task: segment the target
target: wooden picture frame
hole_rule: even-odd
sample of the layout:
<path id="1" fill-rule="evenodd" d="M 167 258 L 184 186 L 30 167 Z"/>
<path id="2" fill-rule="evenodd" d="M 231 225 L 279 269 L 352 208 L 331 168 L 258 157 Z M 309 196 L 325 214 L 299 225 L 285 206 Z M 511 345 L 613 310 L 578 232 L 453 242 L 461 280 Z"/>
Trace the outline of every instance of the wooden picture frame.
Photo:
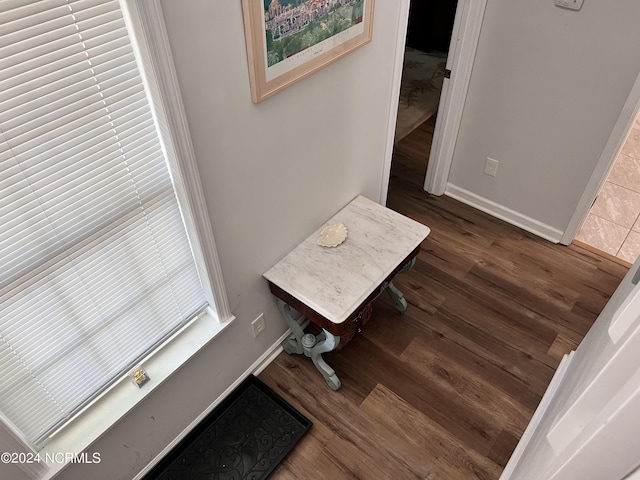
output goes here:
<path id="1" fill-rule="evenodd" d="M 330 64 L 371 41 L 373 24 L 374 0 L 242 0 L 252 102 L 257 103 Z"/>

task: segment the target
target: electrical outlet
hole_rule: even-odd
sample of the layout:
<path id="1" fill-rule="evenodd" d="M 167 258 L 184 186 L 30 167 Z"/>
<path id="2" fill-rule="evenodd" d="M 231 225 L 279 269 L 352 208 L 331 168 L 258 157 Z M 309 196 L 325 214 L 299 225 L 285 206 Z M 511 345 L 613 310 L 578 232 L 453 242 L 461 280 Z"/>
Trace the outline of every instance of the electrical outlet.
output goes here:
<path id="1" fill-rule="evenodd" d="M 253 335 L 254 338 L 263 333 L 266 327 L 264 316 L 262 313 L 251 323 Z"/>
<path id="2" fill-rule="evenodd" d="M 484 172 L 488 175 L 495 177 L 496 176 L 499 163 L 498 161 L 490 158 L 487 158 Z"/>
<path id="3" fill-rule="evenodd" d="M 584 0 L 555 0 L 555 5 L 560 7 L 569 9 L 574 10 L 580 10 L 583 4 Z"/>

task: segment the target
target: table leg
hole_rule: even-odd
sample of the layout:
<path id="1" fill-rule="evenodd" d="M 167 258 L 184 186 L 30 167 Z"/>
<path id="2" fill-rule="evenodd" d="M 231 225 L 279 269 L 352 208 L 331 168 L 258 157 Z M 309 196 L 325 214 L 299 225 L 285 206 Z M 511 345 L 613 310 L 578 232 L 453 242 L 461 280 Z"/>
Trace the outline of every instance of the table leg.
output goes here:
<path id="1" fill-rule="evenodd" d="M 290 306 L 281 300 L 276 298 L 277 306 L 283 318 L 291 330 L 293 334 L 282 343 L 283 349 L 289 354 L 303 354 L 311 358 L 316 368 L 320 372 L 331 389 L 336 390 L 340 389 L 341 383 L 334 370 L 322 359 L 322 354 L 328 352 L 333 351 L 339 343 L 340 338 L 323 329 L 323 332 L 316 336 L 309 334 L 305 335 L 302 328 L 292 315 Z"/>
<path id="2" fill-rule="evenodd" d="M 392 300 L 396 309 L 401 313 L 405 312 L 407 307 L 407 303 L 401 291 L 400 292 L 390 280 L 387 285 L 386 289 Z M 411 269 L 414 265 L 416 261 L 415 257 L 401 269 L 399 273 L 405 273 Z"/>
<path id="3" fill-rule="evenodd" d="M 400 313 L 404 313 L 407 307 L 407 303 L 401 291 L 396 288 L 390 280 L 386 288 L 386 289 L 393 302 L 395 307 Z"/>
<path id="4" fill-rule="evenodd" d="M 316 338 L 317 342 L 310 351 L 310 356 L 314 364 L 318 370 L 323 376 L 329 387 L 334 391 L 340 389 L 341 383 L 335 372 L 324 360 L 320 354 L 332 351 L 337 347 L 340 340 L 340 336 L 336 336 L 323 329 L 323 333 L 318 335 Z"/>
<path id="5" fill-rule="evenodd" d="M 283 318 L 288 326 L 292 331 L 292 335 L 283 342 L 282 345 L 283 349 L 289 354 L 301 354 L 305 352 L 302 345 L 302 337 L 304 336 L 304 332 L 302 328 L 299 324 L 293 317 L 290 306 L 281 300 L 280 299 L 276 299 L 277 306 Z"/>

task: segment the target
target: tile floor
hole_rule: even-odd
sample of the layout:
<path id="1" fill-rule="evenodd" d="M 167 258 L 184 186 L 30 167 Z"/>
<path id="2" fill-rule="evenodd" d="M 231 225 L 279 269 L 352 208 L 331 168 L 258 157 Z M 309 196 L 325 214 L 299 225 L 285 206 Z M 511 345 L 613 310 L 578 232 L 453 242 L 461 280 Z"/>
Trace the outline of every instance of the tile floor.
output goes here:
<path id="1" fill-rule="evenodd" d="M 601 191 L 576 239 L 628 262 L 633 263 L 640 253 L 640 117 L 638 117 Z"/>

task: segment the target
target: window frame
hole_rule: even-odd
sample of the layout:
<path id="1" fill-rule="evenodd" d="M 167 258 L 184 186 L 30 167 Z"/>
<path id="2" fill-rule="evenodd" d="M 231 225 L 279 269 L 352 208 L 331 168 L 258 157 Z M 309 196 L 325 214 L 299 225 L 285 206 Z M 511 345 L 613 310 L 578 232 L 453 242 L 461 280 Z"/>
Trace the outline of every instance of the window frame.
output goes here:
<path id="1" fill-rule="evenodd" d="M 118 0 L 123 7 L 126 22 L 132 33 L 135 52 L 140 55 L 141 70 L 150 92 L 152 109 L 157 116 L 161 133 L 161 138 L 165 145 L 167 155 L 173 156 L 180 170 L 178 182 L 186 186 L 182 196 L 177 191 L 179 202 L 191 215 L 193 222 L 191 234 L 195 235 L 194 252 L 198 266 L 203 266 L 207 274 L 209 285 L 203 285 L 211 305 L 215 305 L 216 314 L 222 322 L 233 317 L 229 305 L 208 211 L 187 120 L 161 6 L 160 0 Z"/>
<path id="2" fill-rule="evenodd" d="M 162 11 L 160 0 L 119 0 L 145 84 L 148 89 L 152 107 L 166 154 L 173 157 L 173 177 L 178 186 L 176 190 L 182 208 L 186 211 L 185 220 L 207 298 L 210 304 L 206 311 L 181 328 L 139 363 L 149 374 L 151 381 L 138 389 L 127 376 L 121 378 L 80 412 L 38 449 L 18 438 L 8 425 L 0 424 L 0 449 L 5 452 L 39 454 L 40 462 L 17 464 L 29 479 L 47 480 L 56 476 L 70 461 L 45 462 L 47 458 L 58 452 L 73 452 L 79 454 L 84 451 L 114 424 L 132 410 L 179 368 L 229 326 L 235 318 L 231 312 L 196 160 Z"/>

